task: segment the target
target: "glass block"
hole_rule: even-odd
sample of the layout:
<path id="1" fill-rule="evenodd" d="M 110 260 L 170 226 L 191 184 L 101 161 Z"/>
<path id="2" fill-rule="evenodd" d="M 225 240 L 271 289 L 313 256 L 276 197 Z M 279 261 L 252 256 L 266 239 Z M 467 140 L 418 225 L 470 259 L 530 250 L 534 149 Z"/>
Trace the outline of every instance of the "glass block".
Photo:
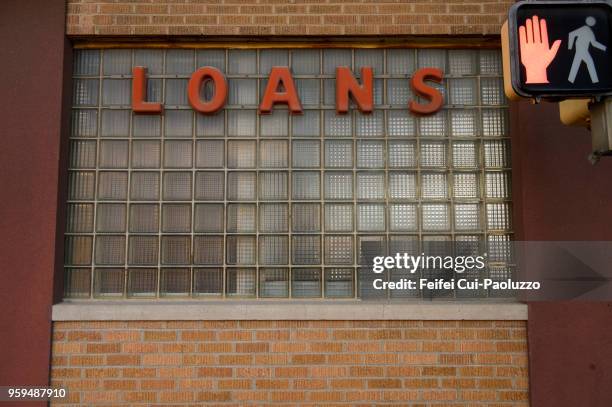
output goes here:
<path id="1" fill-rule="evenodd" d="M 317 268 L 293 268 L 291 274 L 292 275 L 291 282 L 291 293 L 293 298 L 304 298 L 321 297 L 321 270 Z"/>
<path id="2" fill-rule="evenodd" d="M 319 172 L 296 171 L 292 173 L 292 191 L 293 199 L 302 199 L 306 200 L 315 199 L 320 199 L 320 176 Z"/>
<path id="3" fill-rule="evenodd" d="M 164 146 L 164 168 L 192 168 L 192 141 L 165 141 Z"/>
<path id="4" fill-rule="evenodd" d="M 278 204 L 259 204 L 259 231 L 264 233 L 277 232 L 288 232 L 288 205 L 280 203 Z"/>
<path id="5" fill-rule="evenodd" d="M 353 142 L 349 140 L 329 140 L 325 142 L 325 168 L 349 168 L 353 167 Z"/>
<path id="6" fill-rule="evenodd" d="M 260 136 L 273 137 L 284 137 L 288 136 L 288 130 L 289 116 L 287 110 L 280 110 L 276 109 L 271 114 L 263 115 L 259 115 L 261 129 Z M 300 116 L 293 116 L 294 118 Z"/>
<path id="7" fill-rule="evenodd" d="M 486 197 L 489 198 L 497 198 L 501 199 L 510 197 L 510 184 L 508 174 L 507 172 L 486 172 L 485 175 Z"/>
<path id="8" fill-rule="evenodd" d="M 352 54 L 351 49 L 323 49 L 323 73 L 329 75 L 335 75 L 336 71 L 336 67 L 340 66 L 344 66 L 348 67 L 352 69 Z"/>
<path id="9" fill-rule="evenodd" d="M 259 74 L 269 74 L 272 67 L 279 66 L 285 67 L 289 66 L 289 54 L 288 50 L 284 49 L 265 49 L 260 51 L 259 60 Z"/>
<path id="10" fill-rule="evenodd" d="M 202 50 L 196 50 L 196 63 L 197 67 L 203 67 L 208 66 L 216 68 L 225 73 L 225 53 L 226 53 L 224 49 L 204 49 Z"/>
<path id="11" fill-rule="evenodd" d="M 220 112 L 213 114 L 196 114 L 196 133 L 197 137 L 220 137 L 224 136 L 225 128 L 225 110 L 221 110 Z"/>
<path id="12" fill-rule="evenodd" d="M 156 204 L 132 204 L 130 207 L 130 221 L 129 232 L 136 233 L 157 233 L 159 229 L 159 206 Z"/>
<path id="13" fill-rule="evenodd" d="M 386 55 L 387 61 L 386 68 L 388 74 L 399 75 L 409 75 L 413 73 L 415 68 L 415 49 L 386 49 Z"/>
<path id="14" fill-rule="evenodd" d="M 511 235 L 490 234 L 487 237 L 486 245 L 489 256 L 489 262 L 513 262 L 513 245 Z"/>
<path id="15" fill-rule="evenodd" d="M 188 79 L 165 79 L 165 104 L 169 106 L 188 106 L 189 104 L 187 95 L 188 83 Z"/>
<path id="16" fill-rule="evenodd" d="M 114 75 L 127 75 L 131 74 L 132 56 L 131 50 L 127 49 L 109 49 L 103 51 L 103 73 L 105 76 Z"/>
<path id="17" fill-rule="evenodd" d="M 229 79 L 228 88 L 229 86 L 228 101 L 228 105 L 254 105 L 258 104 L 257 87 L 257 79 Z"/>
<path id="18" fill-rule="evenodd" d="M 293 73 L 297 75 L 314 75 L 320 73 L 320 51 L 316 49 L 298 49 L 290 51 L 292 52 L 291 61 L 291 68 Z"/>
<path id="19" fill-rule="evenodd" d="M 102 82 L 102 105 L 107 106 L 123 106 L 131 104 L 131 81 L 127 79 L 104 79 Z"/>
<path id="20" fill-rule="evenodd" d="M 357 225 L 358 231 L 385 231 L 385 206 L 381 204 L 357 204 Z"/>
<path id="21" fill-rule="evenodd" d="M 127 188 L 128 172 L 99 172 L 98 191 L 98 199 L 105 200 L 125 200 L 127 196 Z"/>
<path id="22" fill-rule="evenodd" d="M 288 236 L 265 235 L 267 236 L 259 236 L 259 256 L 258 258 L 259 264 L 268 265 L 282 265 L 288 263 Z"/>
<path id="23" fill-rule="evenodd" d="M 222 265 L 224 252 L 223 241 L 223 236 L 194 236 L 194 264 L 211 265 Z"/>
<path id="24" fill-rule="evenodd" d="M 438 68 L 445 72 L 447 71 L 446 66 L 446 50 L 440 49 L 417 49 L 417 60 L 418 68 L 422 68 L 431 67 Z"/>
<path id="25" fill-rule="evenodd" d="M 417 163 L 416 156 L 416 143 L 411 141 L 397 140 L 389 140 L 387 143 L 388 149 L 388 153 L 387 157 L 388 161 L 388 166 L 391 168 L 407 168 L 416 167 Z"/>
<path id="26" fill-rule="evenodd" d="M 256 204 L 229 204 L 227 207 L 227 232 L 233 233 L 238 232 L 242 233 L 245 232 L 255 232 L 257 219 L 256 214 Z"/>
<path id="27" fill-rule="evenodd" d="M 255 50 L 229 50 L 228 53 L 229 62 L 228 65 L 228 72 L 231 74 L 257 74 L 257 56 Z"/>
<path id="28" fill-rule="evenodd" d="M 161 245 L 161 263 L 170 265 L 177 264 L 189 264 L 191 261 L 191 240 L 190 236 L 180 236 L 176 235 L 174 236 L 162 236 Z"/>
<path id="29" fill-rule="evenodd" d="M 335 111 L 325 110 L 325 135 L 328 137 L 348 137 L 352 136 L 352 129 L 351 116 L 347 114 L 348 115 L 337 115 Z"/>
<path id="30" fill-rule="evenodd" d="M 123 284 L 124 280 L 123 269 L 96 269 L 94 272 L 94 297 L 123 297 Z"/>
<path id="31" fill-rule="evenodd" d="M 329 298 L 351 298 L 355 295 L 353 293 L 354 281 L 353 283 L 354 275 L 354 270 L 351 268 L 325 268 L 325 296 Z"/>
<path id="32" fill-rule="evenodd" d="M 259 172 L 259 198 L 262 200 L 284 200 L 288 199 L 288 172 Z"/>
<path id="33" fill-rule="evenodd" d="M 222 201 L 225 195 L 224 193 L 225 187 L 224 176 L 224 172 L 196 172 L 195 185 L 195 200 L 216 201 Z"/>
<path id="34" fill-rule="evenodd" d="M 420 147 L 420 163 L 422 167 L 445 167 L 447 164 L 447 160 L 446 156 L 447 152 L 447 144 L 444 142 L 421 142 Z"/>
<path id="35" fill-rule="evenodd" d="M 292 115 L 292 135 L 295 137 L 319 137 L 320 133 L 320 111 L 316 110 L 305 110 L 302 115 Z"/>
<path id="36" fill-rule="evenodd" d="M 503 109 L 482 109 L 482 127 L 483 125 L 482 135 L 486 137 L 503 137 L 508 135 L 508 115 L 507 110 Z"/>
<path id="37" fill-rule="evenodd" d="M 389 172 L 388 178 L 389 180 L 388 190 L 389 190 L 389 199 L 416 199 L 416 177 L 415 173 L 409 172 Z"/>
<path id="38" fill-rule="evenodd" d="M 67 204 L 66 227 L 66 232 L 71 233 L 85 233 L 93 231 L 94 208 L 93 204 L 86 204 L 79 203 L 75 204 Z"/>
<path id="39" fill-rule="evenodd" d="M 511 225 L 511 218 L 510 207 L 508 203 L 492 203 L 486 205 L 487 217 L 487 228 L 491 230 L 510 229 Z"/>
<path id="40" fill-rule="evenodd" d="M 159 141 L 151 140 L 134 140 L 132 143 L 132 148 L 131 155 L 132 153 L 131 167 L 137 169 L 156 169 L 160 167 L 160 158 L 161 150 Z"/>
<path id="41" fill-rule="evenodd" d="M 159 200 L 160 178 L 159 173 L 155 172 L 132 172 L 131 176 L 130 197 L 133 200 Z"/>
<path id="42" fill-rule="evenodd" d="M 457 78 L 457 79 L 448 79 L 449 89 L 449 100 L 450 104 L 461 105 L 477 105 L 477 83 L 475 78 Z"/>
<path id="43" fill-rule="evenodd" d="M 477 63 L 478 51 L 470 50 L 448 50 L 448 57 L 449 73 L 454 76 L 473 75 L 477 74 Z"/>
<path id="44" fill-rule="evenodd" d="M 353 232 L 353 204 L 325 204 L 325 230 L 328 232 Z"/>
<path id="45" fill-rule="evenodd" d="M 336 79 L 323 79 L 323 104 L 329 106 L 335 106 L 336 102 L 335 103 L 336 93 Z M 354 108 L 354 102 L 349 98 L 349 103 L 350 107 Z"/>
<path id="46" fill-rule="evenodd" d="M 129 247 L 128 260 L 129 265 L 152 265 L 156 266 L 158 264 L 159 242 L 157 236 L 140 236 L 130 235 L 128 243 Z"/>
<path id="47" fill-rule="evenodd" d="M 74 200 L 94 200 L 95 178 L 95 172 L 83 171 L 69 171 L 69 199 Z"/>
<path id="48" fill-rule="evenodd" d="M 198 140 L 196 143 L 196 168 L 223 168 L 224 164 L 224 140 Z"/>
<path id="49" fill-rule="evenodd" d="M 128 296 L 133 297 L 154 297 L 157 292 L 157 269 L 128 269 Z"/>
<path id="50" fill-rule="evenodd" d="M 454 198 L 479 198 L 479 190 L 478 173 L 454 173 L 453 176 L 453 180 Z"/>
<path id="51" fill-rule="evenodd" d="M 405 109 L 399 110 L 387 110 L 387 129 L 389 137 L 412 137 L 416 135 L 415 126 L 416 121 L 414 116 Z"/>
<path id="52" fill-rule="evenodd" d="M 227 264 L 255 264 L 256 258 L 256 240 L 255 236 L 227 236 L 226 241 L 226 251 L 227 249 L 226 260 Z"/>
<path id="53" fill-rule="evenodd" d="M 321 100 L 320 97 L 320 81 L 317 79 L 296 79 L 295 84 L 300 101 L 303 106 L 310 105 L 319 105 Z"/>
<path id="54" fill-rule="evenodd" d="M 294 203 L 292 206 L 292 228 L 293 232 L 317 232 L 321 230 L 320 204 Z"/>
<path id="55" fill-rule="evenodd" d="M 127 168 L 128 164 L 128 155 L 129 145 L 127 140 L 100 140 L 100 151 L 99 164 L 100 168 Z"/>
<path id="56" fill-rule="evenodd" d="M 129 137 L 129 128 L 130 114 L 129 110 L 102 110 L 102 116 L 100 134 L 101 137 Z"/>
<path id="57" fill-rule="evenodd" d="M 101 203 L 97 205 L 96 214 L 96 232 L 124 232 L 126 229 L 126 204 L 115 204 Z"/>
<path id="58" fill-rule="evenodd" d="M 183 268 L 179 269 L 162 269 L 160 277 L 160 296 L 185 296 L 189 295 L 191 283 L 190 280 L 191 277 L 189 268 Z"/>
<path id="59" fill-rule="evenodd" d="M 507 143 L 504 141 L 490 140 L 492 141 L 484 141 L 484 154 L 485 168 L 493 167 L 504 168 L 509 167 L 509 161 Z"/>
<path id="60" fill-rule="evenodd" d="M 173 110 L 167 109 L 164 111 L 165 129 L 165 137 L 192 137 L 192 131 L 193 125 L 192 121 L 193 117 L 193 112 L 190 110 Z"/>
<path id="61" fill-rule="evenodd" d="M 314 264 L 321 264 L 321 245 L 320 236 L 316 235 L 292 235 L 292 254 L 293 264 L 303 265 Z"/>
<path id="62" fill-rule="evenodd" d="M 419 236 L 412 236 L 396 235 L 390 237 L 389 246 L 389 254 L 393 255 L 397 253 L 406 253 L 414 255 L 420 254 L 419 241 Z"/>
<path id="63" fill-rule="evenodd" d="M 384 199 L 385 195 L 385 176 L 384 172 L 369 173 L 363 172 L 357 174 L 357 199 Z"/>
<path id="64" fill-rule="evenodd" d="M 95 241 L 95 263 L 98 265 L 122 265 L 125 261 L 125 236 L 97 235 Z"/>
<path id="65" fill-rule="evenodd" d="M 73 169 L 78 169 L 95 168 L 96 164 L 96 142 L 87 140 L 71 140 L 69 168 Z"/>
<path id="66" fill-rule="evenodd" d="M 421 173 L 421 181 L 422 199 L 443 199 L 448 197 L 448 186 L 447 175 L 444 173 Z"/>
<path id="67" fill-rule="evenodd" d="M 325 263 L 330 265 L 353 264 L 354 260 L 354 253 L 353 236 L 341 235 L 336 236 L 325 236 Z"/>
<path id="68" fill-rule="evenodd" d="M 100 58 L 100 50 L 87 50 L 74 50 L 73 67 L 73 71 L 74 75 L 93 76 L 99 76 Z"/>
<path id="69" fill-rule="evenodd" d="M 219 268 L 200 268 L 198 269 L 194 269 L 193 282 L 193 295 L 221 295 L 223 291 L 223 269 Z"/>
<path id="70" fill-rule="evenodd" d="M 173 233 L 182 232 L 191 232 L 191 204 L 162 204 L 162 232 L 169 232 Z"/>
<path id="71" fill-rule="evenodd" d="M 228 172 L 227 187 L 227 196 L 229 200 L 256 200 L 256 190 L 257 178 L 255 172 Z"/>
<path id="72" fill-rule="evenodd" d="M 283 298 L 288 297 L 289 292 L 288 283 L 288 278 L 289 270 L 285 268 L 266 268 L 264 269 L 260 269 L 259 278 L 259 295 L 263 298 Z"/>
<path id="73" fill-rule="evenodd" d="M 384 152 L 385 146 L 384 141 L 357 141 L 357 167 L 362 168 L 384 168 Z"/>
<path id="74" fill-rule="evenodd" d="M 256 132 L 256 110 L 228 110 L 228 136 L 248 137 L 255 136 Z"/>
<path id="75" fill-rule="evenodd" d="M 261 140 L 259 143 L 259 166 L 263 168 L 286 168 L 288 165 L 288 142 L 285 140 Z"/>
<path id="76" fill-rule="evenodd" d="M 252 140 L 232 140 L 227 143 L 228 155 L 228 168 L 254 168 L 256 165 L 256 141 Z"/>
<path id="77" fill-rule="evenodd" d="M 422 204 L 422 227 L 424 231 L 444 231 L 450 229 L 450 225 L 449 206 L 446 204 Z"/>
<path id="78" fill-rule="evenodd" d="M 64 297 L 69 298 L 87 298 L 90 296 L 91 272 L 89 268 L 65 268 L 64 273 Z"/>
<path id="79" fill-rule="evenodd" d="M 163 80 L 158 78 L 156 79 L 148 78 L 146 85 L 146 90 L 145 101 L 163 103 Z M 144 115 L 134 114 L 134 116 L 142 116 Z M 186 87 L 185 90 L 186 93 Z"/>
<path id="80" fill-rule="evenodd" d="M 502 78 L 491 78 L 483 77 L 480 79 L 481 95 L 481 103 L 484 105 L 502 105 L 506 103 L 506 100 L 503 87 L 503 82 Z"/>
<path id="81" fill-rule="evenodd" d="M 380 75 L 384 73 L 384 50 L 380 49 L 355 49 L 354 53 L 355 55 L 355 72 L 360 72 L 362 67 L 372 67 L 374 75 Z"/>
<path id="82" fill-rule="evenodd" d="M 93 238 L 90 236 L 65 236 L 64 261 L 66 265 L 90 265 L 92 261 L 92 246 Z"/>
<path id="83" fill-rule="evenodd" d="M 320 142 L 317 140 L 294 140 L 292 143 L 292 164 L 293 168 L 316 168 L 320 167 Z"/>
<path id="84" fill-rule="evenodd" d="M 382 110 L 377 110 L 372 113 L 368 114 L 362 114 L 359 112 L 355 112 L 356 118 L 356 137 L 384 137 L 384 115 Z"/>
<path id="85" fill-rule="evenodd" d="M 486 75 L 500 75 L 503 73 L 502 62 L 501 54 L 499 50 L 479 50 L 479 59 L 480 73 Z"/>
<path id="86" fill-rule="evenodd" d="M 407 79 L 387 79 L 387 96 L 388 104 L 395 105 L 400 105 L 407 108 L 409 102 L 413 100 L 414 96 L 411 89 L 409 80 Z"/>
<path id="87" fill-rule="evenodd" d="M 159 75 L 163 74 L 163 50 L 149 49 L 135 49 L 134 52 L 134 66 L 143 66 L 147 68 L 147 73 L 151 75 Z"/>
<path id="88" fill-rule="evenodd" d="M 71 131 L 71 137 L 96 137 L 97 133 L 97 110 L 91 109 L 73 109 L 72 111 L 71 124 L 72 122 Z"/>
<path id="89" fill-rule="evenodd" d="M 420 135 L 424 137 L 444 137 L 447 135 L 446 126 L 446 110 L 442 110 L 430 116 L 424 116 L 419 118 L 419 127 Z"/>
<path id="90" fill-rule="evenodd" d="M 454 109 L 449 111 L 450 115 L 451 135 L 455 137 L 473 137 L 479 134 L 478 114 L 478 110 L 464 109 Z"/>
<path id="91" fill-rule="evenodd" d="M 194 70 L 194 50 L 175 49 L 171 49 L 166 51 L 166 67 L 165 74 L 182 75 L 187 75 L 191 74 Z"/>
<path id="92" fill-rule="evenodd" d="M 192 174 L 189 172 L 165 172 L 163 175 L 163 200 L 192 200 Z"/>
<path id="93" fill-rule="evenodd" d="M 196 204 L 194 211 L 195 211 L 194 216 L 195 219 L 194 224 L 194 232 L 204 232 L 208 233 L 213 232 L 223 232 L 224 228 L 224 204 Z"/>
<path id="94" fill-rule="evenodd" d="M 133 115 L 133 137 L 160 137 L 161 133 L 161 116 L 149 115 Z"/>
<path id="95" fill-rule="evenodd" d="M 344 199 L 353 200 L 353 172 L 337 172 L 325 171 L 325 199 Z"/>
<path id="96" fill-rule="evenodd" d="M 418 231 L 418 223 L 417 206 L 410 204 L 389 204 L 389 229 L 392 231 Z"/>
<path id="97" fill-rule="evenodd" d="M 371 264 L 371 261 L 366 261 L 370 259 L 375 256 L 386 255 L 386 241 L 385 236 L 359 236 L 358 239 L 358 246 L 357 244 L 358 255 L 357 259 L 359 264 Z"/>
<path id="98" fill-rule="evenodd" d="M 253 297 L 256 295 L 257 284 L 256 271 L 254 268 L 228 268 L 227 271 L 226 292 L 228 296 Z"/>
<path id="99" fill-rule="evenodd" d="M 73 79 L 73 105 L 78 106 L 98 106 L 99 80 L 95 79 Z"/>
<path id="100" fill-rule="evenodd" d="M 455 225 L 455 229 L 459 231 L 472 231 L 480 229 L 480 215 L 479 204 L 475 203 L 471 204 L 456 204 L 454 207 Z"/>
<path id="101" fill-rule="evenodd" d="M 478 146 L 476 142 L 466 141 L 468 142 L 454 142 L 452 145 L 453 158 L 452 159 L 454 167 L 459 168 L 474 168 L 478 166 Z"/>

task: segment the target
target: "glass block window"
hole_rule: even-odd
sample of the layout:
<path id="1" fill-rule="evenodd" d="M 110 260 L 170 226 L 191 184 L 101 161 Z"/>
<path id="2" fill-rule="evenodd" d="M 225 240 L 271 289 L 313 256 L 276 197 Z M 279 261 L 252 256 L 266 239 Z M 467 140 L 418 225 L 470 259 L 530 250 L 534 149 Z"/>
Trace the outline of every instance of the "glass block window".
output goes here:
<path id="1" fill-rule="evenodd" d="M 503 89 L 501 58 L 499 50 L 451 49 L 274 49 L 75 49 L 74 62 L 65 247 L 65 297 L 70 298 L 353 298 L 358 295 L 357 275 L 364 253 L 391 254 L 402 252 L 420 253 L 427 241 L 509 242 L 512 238 L 509 120 Z M 362 65 L 374 68 L 374 113 L 365 115 L 353 109 L 345 116 L 335 112 L 335 67 L 350 66 L 358 77 Z M 188 105 L 186 87 L 191 73 L 205 65 L 217 67 L 226 75 L 229 87 L 226 107 L 214 115 L 200 115 Z M 285 106 L 276 106 L 269 116 L 256 113 L 271 66 L 290 66 L 303 107 L 302 115 L 290 115 Z M 406 108 L 409 101 L 423 102 L 409 87 L 410 77 L 422 67 L 441 67 L 446 79 L 440 84 L 433 84 L 445 97 L 443 109 L 432 116 L 416 117 Z M 164 104 L 163 115 L 134 115 L 131 111 L 131 68 L 139 64 L 148 67 L 148 99 Z M 503 266 L 491 267 L 491 277 L 508 275 Z"/>

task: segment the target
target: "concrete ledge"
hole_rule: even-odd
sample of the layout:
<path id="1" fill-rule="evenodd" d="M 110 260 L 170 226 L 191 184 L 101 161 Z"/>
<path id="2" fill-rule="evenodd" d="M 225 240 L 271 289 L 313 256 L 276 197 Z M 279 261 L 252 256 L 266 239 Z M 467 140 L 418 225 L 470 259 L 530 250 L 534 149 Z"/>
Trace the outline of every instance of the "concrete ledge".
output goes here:
<path id="1" fill-rule="evenodd" d="M 432 303 L 416 302 L 403 303 L 348 301 L 259 301 L 174 301 L 170 302 L 158 301 L 120 301 L 106 302 L 102 301 L 88 302 L 68 301 L 52 306 L 52 321 L 127 320 L 527 320 L 527 305 L 513 302 L 436 302 Z"/>

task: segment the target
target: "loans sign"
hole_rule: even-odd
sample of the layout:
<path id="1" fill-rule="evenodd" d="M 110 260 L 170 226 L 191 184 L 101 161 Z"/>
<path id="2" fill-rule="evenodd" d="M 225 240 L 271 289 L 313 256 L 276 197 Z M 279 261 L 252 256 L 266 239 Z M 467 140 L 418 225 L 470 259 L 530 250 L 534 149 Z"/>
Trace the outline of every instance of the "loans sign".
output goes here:
<path id="1" fill-rule="evenodd" d="M 512 89 L 520 96 L 551 98 L 582 97 L 612 94 L 612 3 L 599 1 L 568 2 L 550 1 L 522 1 L 512 6 L 509 13 L 508 27 L 509 57 Z"/>

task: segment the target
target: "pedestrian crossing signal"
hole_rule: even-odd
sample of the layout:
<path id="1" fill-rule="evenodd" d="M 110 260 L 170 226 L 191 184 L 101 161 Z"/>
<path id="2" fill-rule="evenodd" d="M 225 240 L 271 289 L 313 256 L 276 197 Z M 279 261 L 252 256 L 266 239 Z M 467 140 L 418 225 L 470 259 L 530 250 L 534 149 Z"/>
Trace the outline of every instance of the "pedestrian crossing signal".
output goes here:
<path id="1" fill-rule="evenodd" d="M 591 2 L 529 1 L 522 1 L 512 6 L 509 12 L 509 18 L 502 29 L 502 43 L 504 62 L 505 90 L 509 98 L 514 99 L 518 96 L 527 98 L 560 100 L 568 98 L 579 98 L 612 95 L 612 2 L 597 1 Z"/>

